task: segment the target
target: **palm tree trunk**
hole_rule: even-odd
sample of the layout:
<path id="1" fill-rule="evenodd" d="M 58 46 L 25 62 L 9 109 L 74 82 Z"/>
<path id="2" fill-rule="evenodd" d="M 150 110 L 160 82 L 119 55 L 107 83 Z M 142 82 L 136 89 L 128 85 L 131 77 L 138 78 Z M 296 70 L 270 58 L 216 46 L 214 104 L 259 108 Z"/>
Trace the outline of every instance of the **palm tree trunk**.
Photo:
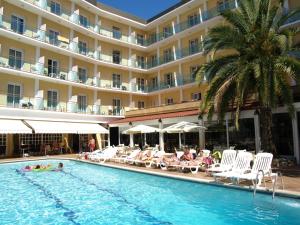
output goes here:
<path id="1" fill-rule="evenodd" d="M 262 107 L 264 106 L 260 107 L 260 121 L 261 141 L 261 149 L 265 151 L 265 152 L 269 152 L 274 154 L 274 156 L 278 154 L 277 153 L 275 145 L 273 141 L 272 128 L 272 111 L 270 107 Z"/>

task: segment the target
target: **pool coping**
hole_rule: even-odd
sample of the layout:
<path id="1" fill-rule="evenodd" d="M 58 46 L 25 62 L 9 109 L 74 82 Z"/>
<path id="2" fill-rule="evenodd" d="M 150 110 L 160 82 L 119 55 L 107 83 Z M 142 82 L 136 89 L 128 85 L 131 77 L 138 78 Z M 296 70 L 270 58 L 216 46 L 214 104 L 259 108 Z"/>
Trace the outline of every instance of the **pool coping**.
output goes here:
<path id="1" fill-rule="evenodd" d="M 123 164 L 117 165 L 107 164 L 103 163 L 99 163 L 85 160 L 77 159 L 66 157 L 39 157 L 32 159 L 33 158 L 27 159 L 29 158 L 2 160 L 1 159 L 0 164 L 6 164 L 13 163 L 30 161 L 49 160 L 68 160 L 78 162 L 86 163 L 94 165 L 122 170 L 156 176 L 179 180 L 186 181 L 208 185 L 219 186 L 219 187 L 235 189 L 244 191 L 253 192 L 253 188 L 250 186 L 239 186 L 230 184 L 222 183 L 215 182 L 214 180 L 210 180 L 201 178 L 188 177 L 181 175 L 176 174 L 164 173 L 157 171 L 150 171 L 143 169 L 131 167 L 125 167 L 121 165 Z M 275 196 L 286 197 L 297 199 L 300 199 L 300 192 L 284 190 L 277 189 Z M 263 188 L 257 188 L 257 193 L 266 194 L 272 196 L 272 190 Z"/>

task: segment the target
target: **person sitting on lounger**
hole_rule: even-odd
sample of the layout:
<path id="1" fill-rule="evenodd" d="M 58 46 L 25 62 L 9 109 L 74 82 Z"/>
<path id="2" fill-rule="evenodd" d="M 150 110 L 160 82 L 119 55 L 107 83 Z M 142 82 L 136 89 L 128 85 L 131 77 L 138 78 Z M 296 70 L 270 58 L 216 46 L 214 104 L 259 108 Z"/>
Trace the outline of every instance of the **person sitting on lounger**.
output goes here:
<path id="1" fill-rule="evenodd" d="M 184 153 L 180 158 L 180 160 L 185 161 L 192 161 L 194 158 L 192 152 L 191 154 L 189 148 L 185 147 L 184 152 Z"/>
<path id="2" fill-rule="evenodd" d="M 150 160 L 151 158 L 151 150 L 144 150 L 146 151 L 142 151 L 137 155 L 136 159 L 143 161 Z"/>
<path id="3" fill-rule="evenodd" d="M 162 162 L 163 163 L 165 163 L 167 165 L 178 165 L 180 164 L 180 160 L 178 158 L 176 153 L 175 153 L 170 157 L 163 157 Z"/>

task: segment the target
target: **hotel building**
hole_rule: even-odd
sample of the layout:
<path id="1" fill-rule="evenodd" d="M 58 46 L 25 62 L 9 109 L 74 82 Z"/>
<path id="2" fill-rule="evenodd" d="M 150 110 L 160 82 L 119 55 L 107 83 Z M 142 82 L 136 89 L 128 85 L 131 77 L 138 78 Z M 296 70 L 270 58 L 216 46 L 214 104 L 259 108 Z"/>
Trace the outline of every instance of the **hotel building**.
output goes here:
<path id="1" fill-rule="evenodd" d="M 224 122 L 207 122 L 206 118 L 199 118 L 199 105 L 208 85 L 197 84 L 194 71 L 202 64 L 209 60 L 210 56 L 203 56 L 202 41 L 210 28 L 225 21 L 218 15 L 222 10 L 238 8 L 239 0 L 184 0 L 150 19 L 146 21 L 96 2 L 95 0 L 0 0 L 0 131 L 0 154 L 4 156 L 19 155 L 21 148 L 39 153 L 45 144 L 65 142 L 74 150 L 83 150 L 91 133 L 97 133 L 96 123 L 109 129 L 110 134 L 96 134 L 97 147 L 122 144 L 131 145 L 140 142 L 140 135 L 122 135 L 122 131 L 138 124 L 145 124 L 162 128 L 180 121 L 188 121 L 202 124 L 208 127 L 207 132 L 185 134 L 185 144 L 207 146 L 216 149 L 233 145 L 251 150 L 260 150 L 259 121 L 250 104 L 241 114 L 241 131 L 235 131 L 229 112 Z M 279 107 L 274 113 L 274 125 L 275 141 L 280 154 L 291 155 L 299 161 L 300 92 L 295 85 L 294 92 L 297 112 L 292 120 L 284 107 Z M 163 149 L 178 145 L 178 134 L 166 134 L 147 134 L 147 143 L 159 144 Z M 285 7 L 287 11 L 300 6 L 299 0 L 285 0 Z M 286 26 L 299 26 L 300 20 L 299 16 L 292 19 Z M 5 131 L 4 124 L 14 119 L 10 132 Z M 30 130 L 27 132 L 20 130 L 23 124 Z M 80 130 L 87 125 L 87 133 Z M 79 126 L 71 129 L 70 123 Z"/>

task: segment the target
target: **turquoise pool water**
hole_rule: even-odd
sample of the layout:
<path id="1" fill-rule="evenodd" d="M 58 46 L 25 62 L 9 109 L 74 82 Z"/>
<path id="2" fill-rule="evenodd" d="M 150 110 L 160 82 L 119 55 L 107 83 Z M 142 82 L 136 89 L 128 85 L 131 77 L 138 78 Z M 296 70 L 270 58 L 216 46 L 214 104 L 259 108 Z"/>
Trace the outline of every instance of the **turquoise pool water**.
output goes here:
<path id="1" fill-rule="evenodd" d="M 57 224 L 61 225 L 68 224 L 113 224 L 174 225 L 205 225 L 267 224 L 293 225 L 300 224 L 300 200 L 277 197 L 273 200 L 270 195 L 258 194 L 253 198 L 252 193 L 243 191 L 158 177 L 97 166 L 74 161 L 63 161 L 65 166 L 64 172 L 31 172 L 23 173 L 16 171 L 28 164 L 47 163 L 57 165 L 58 161 L 38 161 L 34 162 L 5 164 L 0 165 L 0 224 Z"/>

